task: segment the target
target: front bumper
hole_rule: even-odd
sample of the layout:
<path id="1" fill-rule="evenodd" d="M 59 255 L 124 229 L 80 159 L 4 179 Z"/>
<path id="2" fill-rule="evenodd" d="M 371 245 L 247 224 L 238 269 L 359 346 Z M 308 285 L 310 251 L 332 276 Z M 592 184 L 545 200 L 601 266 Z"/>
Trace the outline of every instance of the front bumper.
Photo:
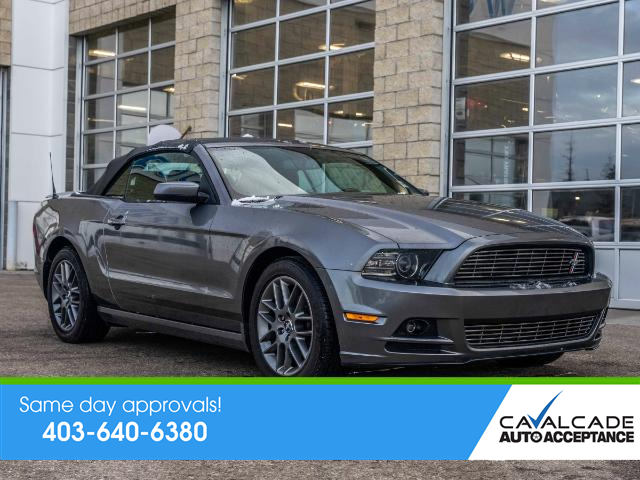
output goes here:
<path id="1" fill-rule="evenodd" d="M 612 283 L 605 275 L 597 274 L 589 282 L 573 286 L 544 289 L 516 290 L 508 288 L 460 288 L 407 285 L 364 279 L 359 272 L 324 270 L 321 274 L 330 286 L 329 296 L 334 310 L 342 363 L 346 365 L 398 365 L 461 364 L 473 361 L 597 348 L 601 339 Z M 534 322 L 546 322 L 550 319 L 575 318 L 589 315 L 594 317 L 593 325 L 588 332 L 578 338 L 556 338 L 532 342 L 528 344 L 471 347 L 465 332 L 465 323 L 486 323 L 499 324 L 518 322 L 525 324 L 525 329 Z M 396 331 L 407 319 L 427 319 L 437 325 L 437 334 L 426 338 L 399 338 Z M 375 323 L 347 321 L 344 317 L 345 312 L 365 313 L 382 317 Z"/>

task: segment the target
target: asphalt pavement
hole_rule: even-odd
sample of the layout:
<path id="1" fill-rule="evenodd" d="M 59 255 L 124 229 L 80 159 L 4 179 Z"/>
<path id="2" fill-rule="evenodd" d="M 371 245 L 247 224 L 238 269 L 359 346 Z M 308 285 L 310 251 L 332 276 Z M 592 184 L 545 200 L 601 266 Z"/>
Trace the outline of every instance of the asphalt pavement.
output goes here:
<path id="1" fill-rule="evenodd" d="M 406 461 L 211 461 L 186 461 L 86 462 L 76 461 L 52 462 L 0 462 L 0 479 L 72 480 L 79 479 L 104 480 L 127 480 L 150 479 L 156 480 L 245 479 L 301 480 L 305 479 L 322 480 L 384 480 L 389 479 L 424 480 L 471 480 L 475 479 L 490 480 L 494 479 L 505 480 L 575 480 L 579 479 L 598 480 L 638 480 L 639 462 L 601 461 L 582 462 L 570 461 L 541 462 L 537 461 L 516 462 Z"/>
<path id="2" fill-rule="evenodd" d="M 259 374 L 250 354 L 230 349 L 153 333 L 136 332 L 122 328 L 113 328 L 103 342 L 77 345 L 61 343 L 55 336 L 50 325 L 45 301 L 31 272 L 0 273 L 0 375 L 33 376 L 253 376 Z M 605 335 L 600 349 L 590 352 L 567 353 L 559 360 L 545 367 L 524 369 L 502 368 L 494 363 L 475 364 L 459 367 L 402 368 L 386 370 L 352 372 L 348 375 L 441 376 L 640 376 L 640 312 L 610 311 Z"/>
<path id="3" fill-rule="evenodd" d="M 259 374 L 249 354 L 211 345 L 150 333 L 139 333 L 124 329 L 113 329 L 104 341 L 96 344 L 70 345 L 57 340 L 50 327 L 45 301 L 31 272 L 0 273 L 0 376 L 253 376 Z M 316 462 L 13 462 L 1 461 L 0 466 L 0 479 L 73 479 L 77 478 L 118 479 L 153 478 L 157 479 L 242 478 L 367 478 L 448 479 L 493 478 L 514 479 L 537 476 L 547 478 L 640 479 L 640 462 L 348 462 L 342 461 Z M 346 375 L 441 376 L 640 376 L 640 312 L 610 311 L 603 344 L 597 351 L 569 353 L 556 362 L 543 368 L 523 369 L 500 368 L 494 363 L 460 367 L 416 368 L 351 372 Z"/>

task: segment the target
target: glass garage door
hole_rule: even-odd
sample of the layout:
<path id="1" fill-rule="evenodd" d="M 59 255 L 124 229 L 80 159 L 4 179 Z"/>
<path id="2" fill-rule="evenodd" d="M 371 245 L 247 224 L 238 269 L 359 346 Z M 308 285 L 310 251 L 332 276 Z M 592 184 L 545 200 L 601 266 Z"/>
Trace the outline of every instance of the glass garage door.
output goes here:
<path id="1" fill-rule="evenodd" d="M 449 187 L 454 197 L 502 204 L 525 209 L 562 221 L 590 237 L 597 246 L 597 268 L 615 280 L 614 306 L 640 309 L 640 286 L 637 281 L 640 270 L 640 27 L 640 0 L 597 1 L 545 0 L 454 0 L 454 21 Z"/>
<path id="2" fill-rule="evenodd" d="M 127 153 L 135 148 L 146 145 L 149 129 L 158 125 L 169 125 L 173 124 L 174 108 L 175 12 L 169 11 L 150 18 L 97 31 L 82 39 L 82 113 L 80 150 L 81 154 L 81 188 L 86 189 L 95 183 L 113 158 Z"/>

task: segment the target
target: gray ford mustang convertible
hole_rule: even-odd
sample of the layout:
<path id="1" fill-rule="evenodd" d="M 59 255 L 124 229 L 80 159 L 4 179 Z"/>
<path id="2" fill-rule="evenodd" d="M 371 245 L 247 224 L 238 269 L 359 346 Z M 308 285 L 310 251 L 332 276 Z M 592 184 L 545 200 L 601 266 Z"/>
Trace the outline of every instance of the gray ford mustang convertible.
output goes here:
<path id="1" fill-rule="evenodd" d="M 490 358 L 517 365 L 541 365 L 559 358 L 563 352 L 596 348 L 601 341 L 611 286 L 607 277 L 594 272 L 594 249 L 589 240 L 565 225 L 519 210 L 426 195 L 379 163 L 351 151 L 307 144 L 221 139 L 162 142 L 113 160 L 100 180 L 86 192 L 55 195 L 45 201 L 34 219 L 36 274 L 47 299 L 53 329 L 63 341 L 74 343 L 103 339 L 112 325 L 176 335 L 250 351 L 263 373 L 281 375 L 326 375 L 344 366 L 458 364 Z"/>

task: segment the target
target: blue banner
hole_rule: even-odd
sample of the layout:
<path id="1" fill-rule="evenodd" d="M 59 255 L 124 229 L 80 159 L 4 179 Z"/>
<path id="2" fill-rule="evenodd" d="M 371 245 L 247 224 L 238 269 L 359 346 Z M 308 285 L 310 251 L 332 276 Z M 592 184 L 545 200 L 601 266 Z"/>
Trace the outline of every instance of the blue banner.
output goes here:
<path id="1" fill-rule="evenodd" d="M 293 459 L 468 459 L 509 390 L 510 385 L 366 385 L 330 384 L 212 385 L 0 385 L 0 460 L 137 459 Z"/>

